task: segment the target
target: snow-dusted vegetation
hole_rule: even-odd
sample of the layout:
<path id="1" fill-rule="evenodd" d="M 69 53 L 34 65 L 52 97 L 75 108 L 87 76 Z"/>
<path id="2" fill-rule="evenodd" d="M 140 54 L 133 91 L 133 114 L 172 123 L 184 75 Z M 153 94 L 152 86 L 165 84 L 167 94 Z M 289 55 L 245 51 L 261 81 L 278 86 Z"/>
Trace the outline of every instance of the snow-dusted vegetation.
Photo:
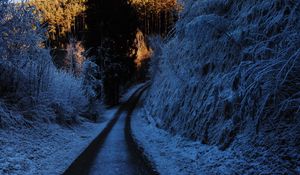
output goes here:
<path id="1" fill-rule="evenodd" d="M 0 128 L 9 126 L 22 125 L 31 125 L 35 122 L 55 122 L 69 124 L 77 121 L 80 114 L 87 114 L 90 103 L 89 98 L 87 94 L 91 94 L 94 89 L 89 88 L 91 82 L 85 84 L 83 76 L 76 76 L 73 74 L 56 68 L 53 63 L 49 50 L 45 48 L 44 44 L 46 31 L 41 26 L 33 11 L 34 9 L 22 4 L 12 4 L 5 0 L 0 2 L 0 95 Z"/>
<path id="2" fill-rule="evenodd" d="M 155 43 L 152 71 L 153 83 L 145 102 L 144 109 L 149 121 L 173 134 L 177 134 L 191 139 L 200 141 L 206 145 L 216 146 L 222 151 L 230 151 L 248 161 L 253 163 L 246 168 L 247 163 L 239 165 L 242 171 L 231 171 L 246 174 L 256 174 L 261 171 L 272 173 L 300 174 L 300 168 L 300 73 L 300 2 L 287 0 L 273 1 L 267 1 L 245 0 L 241 1 L 227 0 L 187 0 L 184 4 L 184 9 L 176 26 L 172 37 L 158 47 L 158 42 Z M 209 168 L 211 173 L 216 173 L 217 169 Z M 262 166 L 254 165 L 258 161 Z"/>

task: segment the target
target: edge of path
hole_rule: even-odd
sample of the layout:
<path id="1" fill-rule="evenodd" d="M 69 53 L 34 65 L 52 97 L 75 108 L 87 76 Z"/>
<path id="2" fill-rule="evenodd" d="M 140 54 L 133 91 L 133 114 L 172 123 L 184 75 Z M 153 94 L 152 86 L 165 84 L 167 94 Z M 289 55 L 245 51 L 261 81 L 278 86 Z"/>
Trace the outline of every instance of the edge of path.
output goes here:
<path id="1" fill-rule="evenodd" d="M 89 173 L 89 171 L 91 164 L 95 158 L 97 153 L 101 146 L 104 142 L 107 136 L 119 118 L 121 113 L 128 108 L 128 113 L 132 113 L 137 102 L 138 102 L 139 98 L 145 90 L 149 87 L 150 83 L 151 82 L 147 82 L 136 90 L 135 91 L 130 97 L 127 102 L 134 105 L 127 106 L 126 103 L 122 104 L 114 115 L 114 116 L 108 123 L 105 127 L 93 141 L 87 147 L 70 165 L 64 172 L 63 175 L 84 175 Z M 126 133 L 128 133 L 127 124 L 126 124 L 125 128 L 125 132 L 126 140 L 128 141 L 127 139 L 128 137 Z M 147 163 L 147 161 L 145 162 L 146 168 L 152 167 L 151 164 Z M 127 123 L 127 119 L 130 118 L 128 114 L 127 116 L 126 123 Z M 146 157 L 143 155 L 142 153 L 143 157 Z M 155 172 L 157 171 L 152 171 Z"/>
<path id="2" fill-rule="evenodd" d="M 131 103 L 128 109 L 128 112 L 126 117 L 125 126 L 125 133 L 126 141 L 129 146 L 129 149 L 133 156 L 139 161 L 138 163 L 143 165 L 146 169 L 147 172 L 143 173 L 143 175 L 159 175 L 158 171 L 156 169 L 154 164 L 146 155 L 142 146 L 138 144 L 137 140 L 133 137 L 131 126 L 131 121 L 132 115 L 139 100 L 143 93 L 151 84 L 150 82 L 149 82 L 145 84 L 138 95 L 129 103 Z"/>

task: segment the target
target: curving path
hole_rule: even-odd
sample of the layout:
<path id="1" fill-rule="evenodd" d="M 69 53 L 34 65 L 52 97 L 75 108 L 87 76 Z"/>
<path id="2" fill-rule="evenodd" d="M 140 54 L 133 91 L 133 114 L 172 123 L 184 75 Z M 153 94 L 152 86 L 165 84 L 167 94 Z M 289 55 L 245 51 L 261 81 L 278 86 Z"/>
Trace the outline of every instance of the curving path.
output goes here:
<path id="1" fill-rule="evenodd" d="M 130 134 L 129 119 L 131 114 L 135 107 L 135 106 L 143 92 L 144 92 L 150 83 L 147 83 L 133 94 L 128 101 L 121 105 L 119 109 L 112 120 L 108 125 L 104 131 L 100 134 L 98 139 L 96 139 L 84 153 L 78 157 L 78 158 L 69 168 L 64 174 L 67 175 L 74 175 L 78 174 L 83 175 L 148 175 L 156 174 L 148 163 L 143 158 L 140 152 L 136 151 L 132 140 Z"/>

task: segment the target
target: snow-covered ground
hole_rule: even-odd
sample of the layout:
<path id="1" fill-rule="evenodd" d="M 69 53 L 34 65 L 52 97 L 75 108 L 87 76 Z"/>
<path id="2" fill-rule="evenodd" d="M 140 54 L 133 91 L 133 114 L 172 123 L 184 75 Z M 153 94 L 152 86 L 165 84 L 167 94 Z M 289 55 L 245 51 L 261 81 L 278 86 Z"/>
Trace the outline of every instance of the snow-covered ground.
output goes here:
<path id="1" fill-rule="evenodd" d="M 41 124 L 32 128 L 19 127 L 15 126 L 7 129 L 0 129 L 0 175 L 39 175 L 41 174 L 54 175 L 63 173 L 66 169 L 95 138 L 104 128 L 117 111 L 118 107 L 105 110 L 102 115 L 102 119 L 100 123 L 84 122 L 75 126 L 67 127 L 55 124 Z M 125 101 L 129 99 L 136 89 L 142 86 L 142 83 L 131 88 L 122 96 L 122 100 Z"/>
<path id="2" fill-rule="evenodd" d="M 288 162 L 283 162 L 281 159 L 285 152 L 279 155 L 275 155 L 270 151 L 262 147 L 258 149 L 250 145 L 241 147 L 237 143 L 235 147 L 222 151 L 216 146 L 202 144 L 201 141 L 193 141 L 178 135 L 173 135 L 166 131 L 158 128 L 147 110 L 143 107 L 143 103 L 141 102 L 138 110 L 135 111 L 132 116 L 132 122 L 131 124 L 133 136 L 136 141 L 144 150 L 146 155 L 154 165 L 160 174 L 165 175 L 231 175 L 235 175 L 278 174 L 300 174 L 300 168 L 293 171 L 291 170 L 293 166 Z"/>
<path id="3" fill-rule="evenodd" d="M 104 121 L 100 123 L 95 123 L 85 122 L 77 126 L 74 126 L 70 128 L 65 127 L 55 124 L 37 126 L 33 128 L 22 128 L 0 129 L 0 175 L 12 174 L 14 175 L 21 174 L 19 175 L 48 174 L 61 174 L 77 157 L 89 144 L 104 128 L 117 109 L 115 108 L 104 112 Z"/>

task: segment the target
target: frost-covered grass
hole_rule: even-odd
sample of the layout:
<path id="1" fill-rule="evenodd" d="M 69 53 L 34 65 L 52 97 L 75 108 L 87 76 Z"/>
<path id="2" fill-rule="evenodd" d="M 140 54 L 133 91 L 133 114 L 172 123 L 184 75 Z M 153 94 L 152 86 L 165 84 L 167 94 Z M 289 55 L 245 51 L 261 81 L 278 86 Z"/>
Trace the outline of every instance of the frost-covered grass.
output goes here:
<path id="1" fill-rule="evenodd" d="M 115 107 L 103 111 L 101 117 L 101 123 L 94 123 L 87 121 L 83 122 L 79 125 L 75 125 L 71 127 L 66 127 L 56 124 L 50 124 L 39 123 L 38 127 L 28 128 L 18 125 L 13 127 L 0 129 L 0 175 L 43 175 L 45 174 L 49 175 L 62 174 L 73 162 L 104 129 L 108 123 L 115 115 L 119 107 Z M 123 96 L 122 100 L 127 101 L 132 96 L 136 89 L 142 86 L 142 85 L 137 85 L 129 89 Z M 3 109 L 0 107 L 0 115 Z M 12 115 L 16 117 L 18 115 Z"/>
<path id="2" fill-rule="evenodd" d="M 98 117 L 98 114 L 92 113 L 92 109 L 91 105 L 99 109 L 99 103 L 96 104 L 95 99 L 90 100 L 94 90 L 91 86 L 92 82 L 87 79 L 93 75 L 76 76 L 69 72 L 57 69 L 52 62 L 52 59 L 49 50 L 45 48 L 44 43 L 46 39 L 45 31 L 40 25 L 33 11 L 33 9 L 23 4 L 12 4 L 5 0 L 0 2 L 0 97 L 0 127 L 14 126 L 19 124 L 23 125 L 30 126 L 36 122 L 56 122 L 66 124 L 70 124 L 78 121 L 78 117 L 82 114 L 94 119 Z"/>
<path id="3" fill-rule="evenodd" d="M 102 131 L 110 120 L 114 115 L 117 109 L 115 108 L 104 112 L 102 118 L 103 122 L 99 123 L 84 122 L 80 125 L 76 125 L 71 128 L 64 127 L 60 125 L 54 124 L 49 125 L 47 124 L 40 124 L 39 127 L 31 128 L 27 128 L 21 127 L 17 128 L 3 129 L 0 130 L 0 175 L 58 175 L 63 173 L 71 164 L 88 146 Z"/>
<path id="4" fill-rule="evenodd" d="M 153 117 L 153 121 L 156 126 L 191 139 L 200 141 L 204 144 L 215 145 L 221 150 L 233 149 L 243 152 L 243 147 L 250 145 L 254 151 L 259 153 L 258 148 L 267 149 L 270 153 L 279 155 L 280 162 L 289 162 L 280 169 L 275 168 L 274 172 L 288 172 L 288 174 L 295 174 L 299 168 L 300 112 L 300 32 L 300 2 L 284 0 L 278 1 L 264 1 L 246 0 L 242 1 L 226 0 L 200 0 L 196 1 L 186 0 L 185 9 L 176 25 L 174 37 L 161 44 L 160 52 L 153 59 L 155 66 L 152 71 L 153 77 L 153 83 L 145 105 L 149 114 Z M 271 159 L 265 163 L 272 163 Z M 254 156 L 247 153 L 247 156 Z"/>
<path id="5" fill-rule="evenodd" d="M 157 128 L 152 121 L 152 117 L 147 115 L 147 112 L 142 109 L 137 111 L 133 114 L 133 118 L 131 124 L 133 136 L 139 145 L 144 148 L 144 153 L 151 161 L 157 170 L 162 175 L 191 175 L 231 175 L 236 174 L 240 175 L 255 174 L 299 174 L 299 170 L 291 171 L 287 170 L 290 166 L 290 162 L 281 160 L 282 154 L 274 154 L 266 148 L 261 147 L 257 149 L 253 149 L 250 144 L 242 146 L 242 150 L 237 151 L 236 149 L 230 148 L 224 151 L 219 149 L 218 146 L 203 144 L 200 140 L 193 141 L 179 135 L 175 135 L 168 132 L 163 129 Z"/>

